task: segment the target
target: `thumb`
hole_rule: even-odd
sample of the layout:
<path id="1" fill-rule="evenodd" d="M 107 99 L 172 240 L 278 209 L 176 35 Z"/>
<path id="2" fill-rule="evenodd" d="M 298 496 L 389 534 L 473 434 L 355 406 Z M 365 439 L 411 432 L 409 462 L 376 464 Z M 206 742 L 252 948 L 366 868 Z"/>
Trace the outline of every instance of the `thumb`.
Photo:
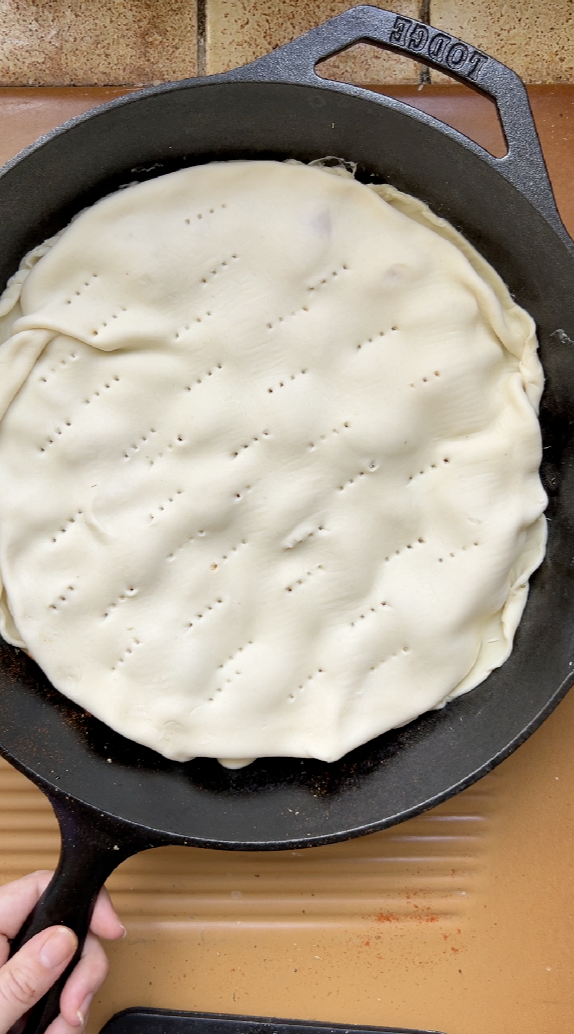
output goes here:
<path id="1" fill-rule="evenodd" d="M 78 944 L 75 934 L 65 927 L 52 927 L 37 934 L 18 951 L 0 970 L 0 1034 L 7 1034 L 13 1024 L 41 999 L 62 973 L 71 960 Z"/>

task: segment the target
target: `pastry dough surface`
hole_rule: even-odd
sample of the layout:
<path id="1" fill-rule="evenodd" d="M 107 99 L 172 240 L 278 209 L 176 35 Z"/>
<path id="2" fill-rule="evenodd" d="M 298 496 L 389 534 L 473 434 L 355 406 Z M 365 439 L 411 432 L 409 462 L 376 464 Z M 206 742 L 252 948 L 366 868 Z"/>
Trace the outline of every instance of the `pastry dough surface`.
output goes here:
<path id="1" fill-rule="evenodd" d="M 236 760 L 275 755 L 337 759 L 350 749 L 476 686 L 507 658 L 526 599 L 528 578 L 544 556 L 546 500 L 538 474 L 542 451 L 536 410 L 543 384 L 532 321 L 513 301 L 498 276 L 458 234 L 421 204 L 388 187 L 368 188 L 349 177 L 294 163 L 234 162 L 191 168 L 124 189 L 88 209 L 19 271 L 0 302 L 0 572 L 3 588 L 0 631 L 8 641 L 26 648 L 59 690 L 122 734 L 178 761 L 201 755 Z"/>

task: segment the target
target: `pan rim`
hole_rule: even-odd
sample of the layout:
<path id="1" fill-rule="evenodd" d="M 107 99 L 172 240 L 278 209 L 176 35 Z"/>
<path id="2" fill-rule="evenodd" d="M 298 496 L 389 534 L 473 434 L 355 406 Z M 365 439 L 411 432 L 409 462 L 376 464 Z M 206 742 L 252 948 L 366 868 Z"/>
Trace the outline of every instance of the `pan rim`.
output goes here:
<path id="1" fill-rule="evenodd" d="M 179 843 L 226 850 L 281 850 L 320 845 L 369 834 L 411 818 L 433 807 L 476 782 L 510 755 L 537 729 L 565 695 L 574 681 L 574 673 L 565 678 L 558 688 L 522 730 L 491 758 L 463 778 L 418 804 L 383 819 L 336 832 L 274 840 L 223 841 L 200 837 L 191 837 L 176 833 L 169 834 L 154 827 L 138 827 L 163 843 Z M 267 83 L 256 77 L 248 78 L 243 74 L 246 70 L 241 69 L 206 79 L 189 79 L 132 92 L 73 118 L 45 135 L 10 161 L 0 172 L 0 178 L 26 158 L 69 129 L 113 109 L 125 106 L 140 99 L 195 87 L 203 89 L 222 84 L 247 84 L 312 88 L 346 94 L 396 111 L 410 119 L 414 118 L 440 134 L 448 137 L 488 165 L 497 175 L 501 175 L 499 162 L 467 137 L 400 101 L 389 104 L 389 99 L 364 89 L 317 78 L 317 84 L 271 81 Z M 20 760 L 0 742 L 0 753 L 38 785 L 53 800 L 72 799 L 91 811 L 133 828 L 137 823 L 91 804 L 79 795 L 63 790 Z M 522 203 L 527 202 L 570 253 L 574 255 L 574 245 L 570 239 L 564 240 L 557 228 L 515 185 L 506 181 L 507 186 L 520 194 Z"/>

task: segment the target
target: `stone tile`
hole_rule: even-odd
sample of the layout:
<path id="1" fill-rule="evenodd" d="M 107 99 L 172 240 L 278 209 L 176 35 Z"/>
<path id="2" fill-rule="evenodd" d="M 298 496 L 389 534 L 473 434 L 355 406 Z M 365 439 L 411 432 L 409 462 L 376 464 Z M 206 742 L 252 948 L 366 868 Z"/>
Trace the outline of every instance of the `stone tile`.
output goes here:
<path id="1" fill-rule="evenodd" d="M 197 70 L 197 21 L 195 0 L 0 0 L 0 85 L 25 86 L 141 84 L 194 76 Z"/>
<path id="2" fill-rule="evenodd" d="M 357 4 L 345 0 L 238 0 L 207 0 L 206 35 L 206 70 L 209 74 L 224 71 L 246 63 L 295 38 L 311 28 Z M 321 74 L 329 78 L 363 84 L 390 83 L 394 82 L 415 83 L 419 81 L 420 65 L 410 59 L 364 44 L 360 44 L 321 64 Z M 418 17 L 420 6 L 419 0 L 387 0 L 375 5 L 412 17 Z"/>
<path id="3" fill-rule="evenodd" d="M 433 25 L 457 36 L 512 68 L 528 83 L 574 83 L 574 3 L 570 0 L 487 0 L 431 0 L 431 21 Z M 452 82 L 440 73 L 431 72 L 433 82 Z"/>
<path id="4" fill-rule="evenodd" d="M 64 122 L 92 108 L 121 96 L 132 89 L 128 87 L 4 87 L 0 88 L 0 164 L 5 162 L 43 135 Z"/>

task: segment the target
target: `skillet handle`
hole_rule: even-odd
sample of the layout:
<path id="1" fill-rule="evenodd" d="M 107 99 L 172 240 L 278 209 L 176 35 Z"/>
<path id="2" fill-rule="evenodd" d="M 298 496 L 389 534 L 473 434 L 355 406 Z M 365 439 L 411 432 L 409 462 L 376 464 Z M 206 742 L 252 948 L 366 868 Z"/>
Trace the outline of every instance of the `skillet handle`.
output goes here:
<path id="1" fill-rule="evenodd" d="M 37 933 L 53 925 L 65 925 L 74 931 L 78 938 L 78 949 L 68 968 L 53 987 L 28 1014 L 21 1034 L 42 1034 L 59 1014 L 59 1001 L 64 984 L 80 957 L 98 894 L 106 879 L 119 863 L 138 851 L 154 844 L 145 844 L 126 835 L 125 828 L 118 823 L 72 801 L 49 795 L 60 825 L 62 840 L 60 859 L 54 877 L 38 903 L 11 944 L 11 956 Z"/>
<path id="2" fill-rule="evenodd" d="M 258 79 L 283 82 L 290 81 L 325 87 L 325 80 L 317 76 L 314 70 L 318 62 L 358 42 L 369 42 L 406 54 L 490 96 L 496 103 L 508 148 L 507 155 L 497 159 L 471 140 L 469 144 L 535 205 L 562 236 L 566 234 L 557 210 L 525 87 L 519 76 L 505 65 L 449 34 L 414 19 L 371 6 L 357 6 L 328 21 L 288 44 L 238 70 L 233 78 Z M 396 101 L 379 94 L 377 101 L 388 106 L 402 106 Z M 356 92 L 373 99 L 373 92 L 355 87 Z M 424 121 L 435 122 L 444 130 L 444 124 L 425 114 Z"/>

